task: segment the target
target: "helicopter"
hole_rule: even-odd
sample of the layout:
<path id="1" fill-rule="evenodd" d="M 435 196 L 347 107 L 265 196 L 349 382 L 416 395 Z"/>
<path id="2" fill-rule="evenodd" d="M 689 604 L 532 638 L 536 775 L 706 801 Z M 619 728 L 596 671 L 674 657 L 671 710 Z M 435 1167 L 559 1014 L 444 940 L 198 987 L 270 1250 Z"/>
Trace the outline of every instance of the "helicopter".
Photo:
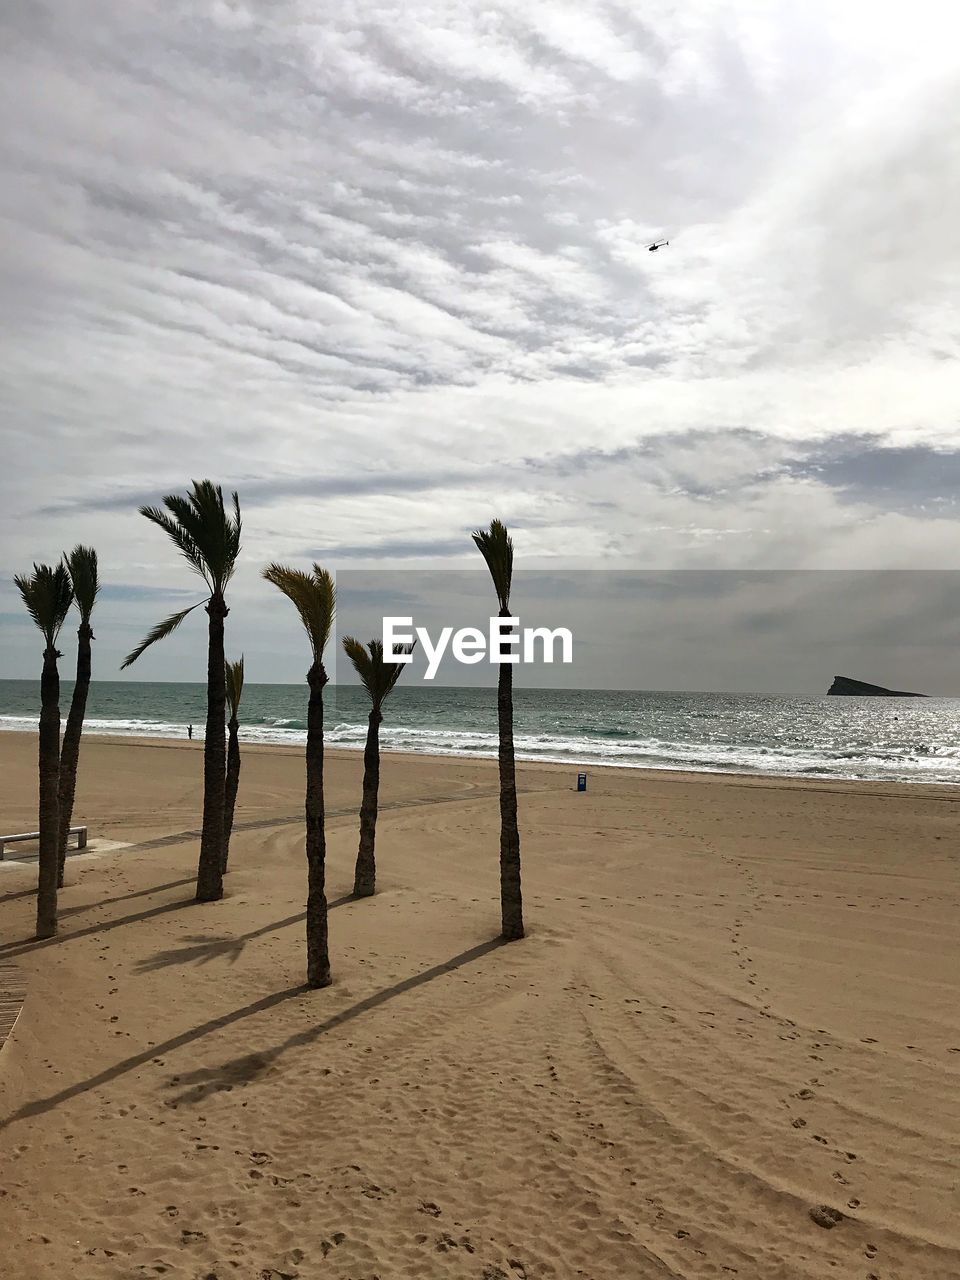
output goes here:
<path id="1" fill-rule="evenodd" d="M 648 251 L 653 252 L 664 246 L 669 245 L 669 240 L 665 239 L 656 241 L 648 245 Z"/>

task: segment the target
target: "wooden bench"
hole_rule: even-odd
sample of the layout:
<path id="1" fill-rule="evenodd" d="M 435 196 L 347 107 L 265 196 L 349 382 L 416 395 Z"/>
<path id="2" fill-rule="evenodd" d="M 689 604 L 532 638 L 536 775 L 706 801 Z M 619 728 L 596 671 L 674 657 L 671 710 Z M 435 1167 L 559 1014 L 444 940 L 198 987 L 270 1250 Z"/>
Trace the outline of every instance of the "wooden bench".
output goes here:
<path id="1" fill-rule="evenodd" d="M 18 842 L 35 841 L 39 840 L 40 832 L 30 832 L 0 836 L 0 860 L 4 860 L 4 850 L 6 844 Z M 69 828 L 68 837 L 75 834 L 77 838 L 76 850 L 84 849 L 87 845 L 87 838 L 88 830 L 87 826 L 75 826 Z"/>

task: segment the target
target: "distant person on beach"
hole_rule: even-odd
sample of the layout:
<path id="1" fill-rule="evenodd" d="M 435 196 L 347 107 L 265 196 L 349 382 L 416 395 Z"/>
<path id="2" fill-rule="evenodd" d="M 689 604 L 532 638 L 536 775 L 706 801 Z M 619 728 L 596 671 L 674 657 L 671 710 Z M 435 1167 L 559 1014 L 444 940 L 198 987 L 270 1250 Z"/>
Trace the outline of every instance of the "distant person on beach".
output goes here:
<path id="1" fill-rule="evenodd" d="M 193 733 L 193 728 L 192 724 L 188 724 L 188 739 L 192 741 Z"/>

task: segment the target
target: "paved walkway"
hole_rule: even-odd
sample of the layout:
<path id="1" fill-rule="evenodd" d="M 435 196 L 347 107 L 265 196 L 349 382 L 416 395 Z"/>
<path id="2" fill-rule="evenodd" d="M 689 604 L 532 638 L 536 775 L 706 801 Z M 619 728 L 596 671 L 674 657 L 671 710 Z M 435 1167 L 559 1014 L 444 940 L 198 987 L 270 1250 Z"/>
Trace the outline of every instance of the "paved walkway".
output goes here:
<path id="1" fill-rule="evenodd" d="M 24 1002 L 26 994 L 26 983 L 24 971 L 14 963 L 7 961 L 0 961 L 0 1050 L 12 1030 Z"/>

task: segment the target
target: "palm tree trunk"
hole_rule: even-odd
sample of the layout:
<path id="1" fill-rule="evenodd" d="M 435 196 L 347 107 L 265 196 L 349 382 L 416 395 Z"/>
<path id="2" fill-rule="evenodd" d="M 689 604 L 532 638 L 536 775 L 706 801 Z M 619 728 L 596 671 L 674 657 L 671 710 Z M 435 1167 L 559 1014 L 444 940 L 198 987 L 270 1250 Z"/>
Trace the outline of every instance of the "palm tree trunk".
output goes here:
<path id="1" fill-rule="evenodd" d="M 58 879 L 60 730 L 58 651 L 51 646 L 45 650 L 41 682 L 41 711 L 39 725 L 39 857 L 36 936 L 40 938 L 54 937 L 57 932 L 57 897 Z"/>
<path id="2" fill-rule="evenodd" d="M 498 689 L 499 768 L 501 825 L 500 848 L 500 869 L 502 936 L 505 940 L 523 939 L 524 931 L 522 909 L 520 840 L 517 816 L 517 799 L 513 731 L 512 664 L 502 663 L 499 670 Z M 501 609 L 500 617 L 510 617 L 509 609 Z"/>
<path id="3" fill-rule="evenodd" d="M 355 871 L 354 896 L 372 896 L 375 892 L 376 867 L 375 862 L 375 844 L 378 801 L 380 763 L 379 728 L 382 721 L 382 712 L 375 706 L 370 710 L 364 754 L 364 771 L 362 797 L 360 812 L 360 839 Z"/>
<path id="4" fill-rule="evenodd" d="M 82 622 L 78 630 L 78 645 L 76 679 L 60 751 L 59 788 L 58 888 L 64 884 L 64 871 L 69 829 L 73 813 L 80 747 L 81 738 L 91 677 L 91 641 L 94 637 L 89 623 Z"/>
<path id="5" fill-rule="evenodd" d="M 241 765 L 238 731 L 238 719 L 232 714 L 228 724 L 229 735 L 226 767 L 225 790 L 224 834 L 222 872 L 226 872 L 228 868 L 229 847 L 231 838 Z"/>
<path id="6" fill-rule="evenodd" d="M 201 841 L 195 900 L 202 902 L 216 900 L 223 896 L 222 868 L 224 853 L 225 766 L 225 709 L 226 705 L 224 643 L 224 621 L 228 611 L 222 595 L 213 594 L 207 604 L 206 609 L 209 618 L 207 711 L 204 750 L 204 793 Z"/>
<path id="7" fill-rule="evenodd" d="M 314 662 L 308 674 L 309 695 L 307 725 L 305 814 L 306 818 L 306 855 L 308 867 L 308 889 L 306 919 L 307 985 L 312 988 L 326 987 L 331 983 L 328 942 L 327 900 L 325 894 L 325 821 L 323 779 L 324 757 L 323 690 L 328 678 L 322 664 Z"/>

